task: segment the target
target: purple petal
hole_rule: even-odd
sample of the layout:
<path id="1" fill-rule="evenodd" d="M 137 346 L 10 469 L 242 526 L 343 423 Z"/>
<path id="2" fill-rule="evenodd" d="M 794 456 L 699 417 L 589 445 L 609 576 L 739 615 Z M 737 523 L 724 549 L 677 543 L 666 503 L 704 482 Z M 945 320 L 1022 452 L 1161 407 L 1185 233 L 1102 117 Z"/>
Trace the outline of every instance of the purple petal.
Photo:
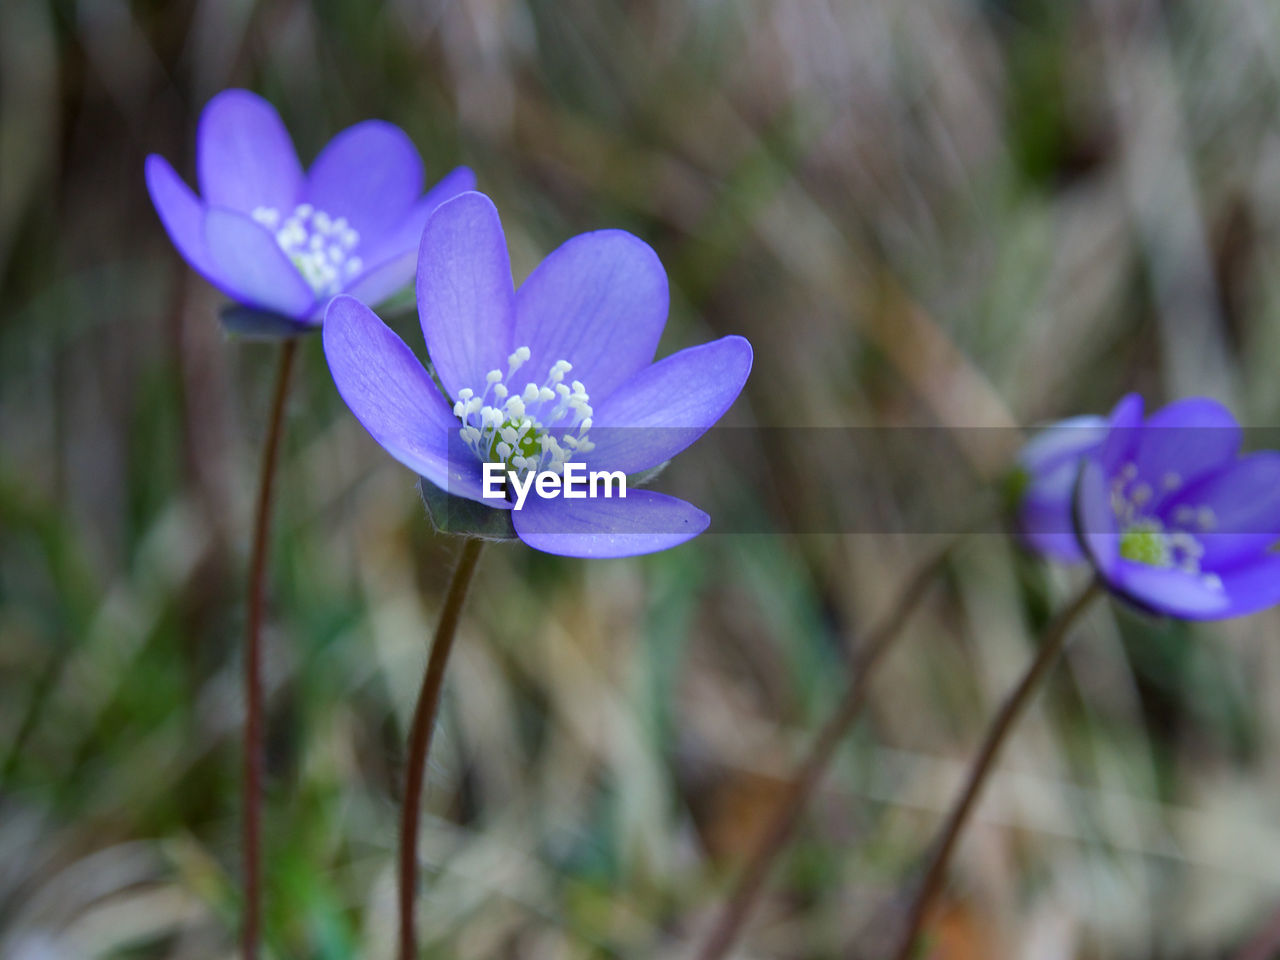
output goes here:
<path id="1" fill-rule="evenodd" d="M 1026 485 L 1017 508 L 1017 527 L 1020 538 L 1029 549 L 1053 559 L 1065 562 L 1079 562 L 1085 559 L 1074 532 L 1073 511 L 1075 487 L 1083 457 L 1099 448 L 1108 428 L 1107 421 L 1101 417 L 1083 416 L 1061 421 L 1048 426 L 1027 443 L 1019 457 L 1019 466 L 1026 478 Z"/>
<path id="2" fill-rule="evenodd" d="M 507 370 L 514 310 L 514 294 L 506 244 L 498 213 L 487 196 L 468 191 L 444 203 L 429 216 L 421 241 L 416 282 L 417 301 L 427 349 L 443 386 L 453 398 L 464 388 L 483 390 L 487 372 L 494 369 Z"/>
<path id="3" fill-rule="evenodd" d="M 1108 420 L 1098 416 L 1077 416 L 1050 424 L 1041 429 L 1022 449 L 1019 455 L 1019 465 L 1036 483 L 1062 467 L 1064 463 L 1078 462 L 1081 457 L 1100 445 L 1106 435 Z M 1071 475 L 1067 486 L 1074 486 L 1074 471 L 1068 471 Z"/>
<path id="4" fill-rule="evenodd" d="M 241 303 L 274 311 L 293 318 L 304 319 L 312 313 L 317 297 L 268 231 L 244 214 L 217 207 L 208 209 L 205 224 L 205 238 L 211 260 L 226 292 Z"/>
<path id="5" fill-rule="evenodd" d="M 522 509 L 511 514 L 519 538 L 529 546 L 547 553 L 586 558 L 626 557 L 668 549 L 695 537 L 708 527 L 710 519 L 703 511 L 681 500 L 647 490 L 629 489 L 625 499 L 594 498 L 581 500 L 541 499 L 531 494 Z"/>
<path id="6" fill-rule="evenodd" d="M 247 213 L 259 206 L 272 207 L 284 212 L 292 208 L 298 196 L 302 180 L 302 170 L 290 137 L 273 105 L 249 91 L 232 89 L 220 93 L 211 100 L 202 113 L 197 134 L 197 161 L 198 181 L 204 202 L 210 206 L 220 206 Z"/>
<path id="7" fill-rule="evenodd" d="M 1072 527 L 1072 500 L 1069 495 L 1063 499 L 1047 500 L 1027 497 L 1022 500 L 1017 511 L 1017 533 L 1019 538 L 1028 549 L 1050 559 L 1066 563 L 1078 563 L 1087 560 Z"/>
<path id="8" fill-rule="evenodd" d="M 469 168 L 459 167 L 452 171 L 416 203 L 400 225 L 364 255 L 365 262 L 371 264 L 345 291 L 368 305 L 375 305 L 405 287 L 413 280 L 417 265 L 419 247 L 426 219 L 443 202 L 457 195 L 474 189 L 475 175 Z"/>
<path id="9" fill-rule="evenodd" d="M 453 169 L 414 204 L 398 226 L 362 254 L 367 263 L 379 264 L 408 252 L 413 253 L 416 267 L 416 257 L 426 222 L 431 213 L 444 202 L 464 192 L 473 192 L 475 188 L 475 175 L 471 169 L 464 166 Z M 408 277 L 412 278 L 412 269 Z"/>
<path id="10" fill-rule="evenodd" d="M 458 422 L 421 363 L 406 344 L 367 307 L 348 295 L 334 297 L 327 309 L 322 334 L 325 354 L 336 386 L 347 405 L 377 443 L 396 459 L 442 490 L 468 499 L 483 500 L 479 462 L 458 441 Z"/>
<path id="11" fill-rule="evenodd" d="M 466 166 L 458 166 L 451 170 L 438 180 L 415 205 L 410 215 L 410 220 L 416 216 L 420 218 L 416 232 L 419 235 L 428 215 L 445 201 L 465 192 L 476 192 L 476 176 L 473 170 Z M 415 243 L 421 237 L 414 237 Z"/>
<path id="12" fill-rule="evenodd" d="M 335 136 L 321 152 L 309 170 L 303 194 L 307 201 L 334 218 L 345 217 L 360 236 L 362 246 L 376 247 L 406 217 L 421 193 L 423 182 L 423 165 L 416 148 L 403 130 L 385 121 L 369 120 L 352 126 Z"/>
<path id="13" fill-rule="evenodd" d="M 1186 486 L 1218 469 L 1236 456 L 1241 442 L 1241 430 L 1232 414 L 1219 402 L 1198 396 L 1173 402 L 1148 417 L 1138 434 L 1132 458 L 1138 469 L 1138 475 L 1159 491 L 1163 489 L 1165 478 L 1174 475 Z M 1154 511 L 1160 509 L 1161 495 L 1148 508 Z"/>
<path id="14" fill-rule="evenodd" d="M 206 245 L 204 233 L 205 207 L 165 158 L 153 154 L 146 158 L 145 173 L 147 187 L 154 206 L 173 244 L 192 267 L 212 282 L 217 283 L 214 266 Z"/>
<path id="15" fill-rule="evenodd" d="M 1247 615 L 1280 604 L 1280 555 L 1267 554 L 1219 573 L 1229 605 L 1227 610 L 1219 615 L 1223 618 Z"/>
<path id="16" fill-rule="evenodd" d="M 1076 493 L 1075 516 L 1077 536 L 1090 560 L 1104 579 L 1110 579 L 1114 569 L 1119 562 L 1119 534 L 1111 503 L 1108 482 L 1099 458 L 1089 457 L 1082 465 Z"/>
<path id="17" fill-rule="evenodd" d="M 544 372 L 560 359 L 573 363 L 572 377 L 582 381 L 596 406 L 627 378 L 651 363 L 666 321 L 669 299 L 666 274 L 654 251 L 639 238 L 620 230 L 604 230 L 573 237 L 545 258 L 517 292 L 513 346 L 530 346 L 531 358 L 528 364 L 530 379 L 541 383 Z"/>
<path id="18" fill-rule="evenodd" d="M 1186 619 L 1219 619 L 1234 615 L 1228 595 L 1224 589 L 1208 586 L 1201 577 L 1175 568 L 1163 568 L 1124 560 L 1116 564 L 1107 580 L 1112 589 L 1141 606 L 1155 613 Z"/>
<path id="19" fill-rule="evenodd" d="M 1205 508 L 1210 512 L 1211 529 L 1197 535 L 1206 551 L 1200 562 L 1207 569 L 1230 565 L 1244 558 L 1267 550 L 1280 539 L 1280 453 L 1268 451 L 1248 455 L 1177 493 L 1163 509 L 1167 525 L 1184 507 L 1198 514 Z"/>
<path id="20" fill-rule="evenodd" d="M 1138 429 L 1142 423 L 1144 405 L 1142 397 L 1137 394 L 1128 394 L 1117 403 L 1108 418 L 1109 432 L 1098 455 L 1098 459 L 1106 476 L 1111 478 L 1121 469 L 1122 465 L 1132 459 L 1132 453 L 1137 441 Z"/>
<path id="21" fill-rule="evenodd" d="M 739 395 L 751 370 L 753 355 L 749 342 L 740 336 L 728 336 L 710 343 L 682 350 L 636 373 L 596 408 L 590 438 L 596 446 L 589 456 L 589 462 L 631 474 L 659 465 L 687 447 L 718 421 Z"/>
<path id="22" fill-rule="evenodd" d="M 413 279 L 417 261 L 417 250 L 408 250 L 361 273 L 344 291 L 364 303 L 374 306 L 406 287 Z"/>

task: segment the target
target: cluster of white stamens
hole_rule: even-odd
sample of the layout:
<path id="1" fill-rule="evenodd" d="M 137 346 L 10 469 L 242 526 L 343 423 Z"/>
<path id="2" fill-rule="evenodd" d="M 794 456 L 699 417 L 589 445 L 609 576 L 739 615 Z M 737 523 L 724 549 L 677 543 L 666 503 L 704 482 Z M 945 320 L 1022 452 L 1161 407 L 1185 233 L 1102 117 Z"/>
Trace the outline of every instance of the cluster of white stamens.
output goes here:
<path id="1" fill-rule="evenodd" d="M 479 393 L 469 388 L 459 391 L 453 410 L 463 425 L 460 430 L 461 438 L 482 462 L 504 462 L 509 469 L 521 474 L 546 471 L 561 473 L 565 463 L 576 455 L 590 452 L 595 447 L 588 438 L 593 412 L 585 386 L 579 381 L 564 382 L 573 365 L 562 359 L 552 365 L 542 386 L 530 381 L 519 393 L 512 390 L 512 378 L 530 357 L 530 348 L 521 347 L 508 356 L 508 369 L 505 374 L 498 368 L 487 372 L 484 390 Z"/>
<path id="2" fill-rule="evenodd" d="M 1197 577 L 1210 589 L 1222 589 L 1221 579 L 1214 573 L 1202 573 L 1201 562 L 1205 551 L 1199 535 L 1214 531 L 1217 521 L 1212 507 L 1183 504 L 1176 507 L 1168 523 L 1151 513 L 1157 493 L 1150 484 L 1138 481 L 1138 468 L 1130 462 L 1111 480 L 1110 503 L 1121 530 L 1120 553 L 1125 559 L 1162 568 L 1176 568 L 1189 575 Z M 1182 486 L 1181 476 L 1169 472 L 1161 480 L 1161 494 L 1171 494 Z"/>
<path id="3" fill-rule="evenodd" d="M 280 211 L 272 207 L 259 206 L 252 211 L 252 218 L 273 233 L 278 244 L 318 296 L 331 296 L 337 293 L 363 270 L 363 262 L 360 257 L 352 255 L 360 240 L 359 233 L 350 226 L 344 217 L 335 218 L 307 203 L 296 206 L 288 216 L 282 219 Z"/>

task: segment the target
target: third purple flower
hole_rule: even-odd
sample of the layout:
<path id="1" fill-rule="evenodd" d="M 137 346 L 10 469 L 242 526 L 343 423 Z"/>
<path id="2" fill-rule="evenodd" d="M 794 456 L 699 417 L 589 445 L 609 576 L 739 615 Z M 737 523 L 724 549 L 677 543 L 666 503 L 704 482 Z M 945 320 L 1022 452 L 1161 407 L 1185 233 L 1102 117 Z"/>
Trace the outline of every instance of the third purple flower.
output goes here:
<path id="1" fill-rule="evenodd" d="M 1219 619 L 1245 615 L 1280 603 L 1280 555 L 1274 549 L 1280 539 L 1280 453 L 1269 451 L 1240 455 L 1242 432 L 1231 412 L 1207 397 L 1176 401 L 1144 419 L 1142 397 L 1129 394 L 1112 411 L 1103 443 L 1084 459 L 1076 494 L 1076 520 L 1081 543 L 1102 580 L 1113 592 L 1150 611 L 1185 619 Z"/>

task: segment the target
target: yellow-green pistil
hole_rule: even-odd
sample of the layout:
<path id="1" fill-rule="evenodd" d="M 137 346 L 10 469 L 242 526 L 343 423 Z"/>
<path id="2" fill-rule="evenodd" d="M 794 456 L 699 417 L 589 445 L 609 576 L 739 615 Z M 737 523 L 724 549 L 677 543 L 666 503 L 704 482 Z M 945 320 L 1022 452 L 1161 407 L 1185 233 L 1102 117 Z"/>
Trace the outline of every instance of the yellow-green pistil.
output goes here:
<path id="1" fill-rule="evenodd" d="M 1168 567 L 1173 565 L 1173 558 L 1168 538 L 1157 521 L 1142 520 L 1125 529 L 1121 536 L 1119 552 L 1124 559 L 1157 567 Z"/>

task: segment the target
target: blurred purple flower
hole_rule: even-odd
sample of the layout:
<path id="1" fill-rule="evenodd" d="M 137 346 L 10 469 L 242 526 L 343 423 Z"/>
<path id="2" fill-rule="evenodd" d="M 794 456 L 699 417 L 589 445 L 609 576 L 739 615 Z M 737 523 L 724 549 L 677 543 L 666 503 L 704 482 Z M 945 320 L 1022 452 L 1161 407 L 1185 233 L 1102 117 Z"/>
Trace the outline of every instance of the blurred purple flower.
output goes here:
<path id="1" fill-rule="evenodd" d="M 1221 619 L 1249 614 L 1280 602 L 1280 555 L 1274 549 L 1280 539 L 1280 453 L 1270 451 L 1239 455 L 1242 431 L 1229 411 L 1208 398 L 1191 398 L 1172 403 L 1144 420 L 1142 397 L 1129 394 L 1113 409 L 1104 441 L 1084 458 L 1076 491 L 1075 518 L 1080 541 L 1102 580 L 1112 591 L 1153 612 L 1185 619 Z"/>
<path id="2" fill-rule="evenodd" d="M 659 466 L 696 440 L 729 409 L 744 385 L 752 363 L 752 349 L 744 338 L 732 335 L 652 362 L 668 313 L 668 278 L 650 246 L 624 231 L 606 230 L 575 236 L 548 256 L 517 291 L 513 287 L 506 243 L 497 211 L 487 196 L 468 192 L 443 204 L 428 220 L 422 238 L 417 275 L 417 304 L 428 353 L 445 397 L 407 345 L 356 299 L 338 296 L 329 306 L 323 332 L 324 349 L 338 390 L 357 418 L 387 452 L 437 487 L 453 495 L 509 511 L 516 535 L 535 550 L 577 557 L 629 556 L 669 548 L 700 534 L 710 522 L 706 513 L 681 500 L 629 485 L 625 499 L 529 497 L 522 510 L 483 496 L 482 462 L 502 462 L 515 471 L 558 470 L 566 460 L 632 476 Z M 532 375 L 514 380 L 521 368 Z"/>
<path id="3" fill-rule="evenodd" d="M 232 89 L 217 94 L 202 112 L 197 137 L 197 173 L 201 196 L 197 197 L 162 156 L 148 155 L 145 168 L 148 191 L 172 242 L 195 270 L 239 304 L 292 319 L 302 328 L 320 323 L 328 300 L 341 291 L 374 304 L 407 285 L 413 276 L 418 242 L 428 214 L 443 200 L 474 187 L 474 174 L 465 167 L 456 168 L 423 196 L 423 163 L 408 136 L 396 126 L 375 119 L 356 124 L 334 137 L 304 174 L 288 132 L 271 104 L 249 91 Z"/>
<path id="4" fill-rule="evenodd" d="M 1087 559 L 1075 534 L 1072 514 L 1076 483 L 1083 458 L 1097 449 L 1106 434 L 1107 419 L 1097 416 L 1078 416 L 1048 425 L 1026 444 L 1020 455 L 1014 477 L 1015 522 L 1019 538 L 1031 550 L 1053 560 L 1071 563 L 1083 563 Z"/>

